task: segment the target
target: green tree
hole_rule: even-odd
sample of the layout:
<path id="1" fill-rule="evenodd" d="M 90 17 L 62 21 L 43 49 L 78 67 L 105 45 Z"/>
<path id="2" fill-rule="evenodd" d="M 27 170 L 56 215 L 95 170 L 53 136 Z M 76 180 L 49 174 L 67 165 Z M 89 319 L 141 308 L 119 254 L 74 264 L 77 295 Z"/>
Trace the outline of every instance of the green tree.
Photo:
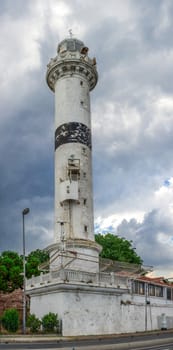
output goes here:
<path id="1" fill-rule="evenodd" d="M 49 256 L 48 253 L 43 250 L 37 249 L 29 254 L 26 260 L 26 277 L 31 279 L 32 275 L 36 276 L 40 275 L 41 270 L 40 272 L 39 268 L 40 264 L 41 264 L 49 260 Z"/>
<path id="2" fill-rule="evenodd" d="M 19 324 L 19 316 L 17 310 L 14 308 L 9 309 L 5 310 L 3 314 L 1 319 L 2 325 L 7 331 L 12 332 L 16 332 L 18 330 Z"/>
<path id="3" fill-rule="evenodd" d="M 10 251 L 5 251 L 1 254 L 0 259 L 0 290 L 6 292 L 10 292 L 14 290 L 15 289 L 22 287 L 23 283 L 23 277 L 21 274 L 23 270 L 23 264 L 22 259 L 16 252 Z"/>
<path id="4" fill-rule="evenodd" d="M 43 316 L 42 321 L 43 330 L 46 332 L 53 332 L 58 329 L 59 324 L 58 315 L 54 313 L 50 312 L 49 313 Z"/>
<path id="5" fill-rule="evenodd" d="M 23 256 L 19 256 L 18 253 L 11 251 L 3 251 L 0 257 L 0 290 L 4 292 L 11 292 L 16 289 L 24 287 L 23 286 Z M 39 265 L 43 263 L 44 262 L 48 261 L 49 257 L 47 253 L 43 250 L 41 250 L 37 249 L 37 250 L 30 253 L 26 259 L 26 277 L 29 278 L 33 275 L 36 276 L 40 275 L 41 271 L 39 269 Z"/>
<path id="6" fill-rule="evenodd" d="M 119 261 L 132 263 L 137 264 L 142 264 L 142 259 L 137 254 L 135 250 L 132 246 L 132 241 L 129 241 L 124 238 L 121 238 L 117 236 L 110 233 L 108 233 L 104 235 L 98 234 L 95 235 L 95 241 L 103 247 L 102 251 L 99 255 L 103 258 L 105 258 Z"/>

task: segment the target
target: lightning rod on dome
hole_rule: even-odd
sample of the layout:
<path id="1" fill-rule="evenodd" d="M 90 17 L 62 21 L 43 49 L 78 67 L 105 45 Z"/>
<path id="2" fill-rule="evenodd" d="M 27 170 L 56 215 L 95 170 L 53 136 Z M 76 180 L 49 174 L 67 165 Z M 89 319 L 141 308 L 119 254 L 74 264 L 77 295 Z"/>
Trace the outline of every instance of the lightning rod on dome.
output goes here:
<path id="1" fill-rule="evenodd" d="M 71 39 L 73 36 L 72 29 L 69 29 L 69 35 Z"/>

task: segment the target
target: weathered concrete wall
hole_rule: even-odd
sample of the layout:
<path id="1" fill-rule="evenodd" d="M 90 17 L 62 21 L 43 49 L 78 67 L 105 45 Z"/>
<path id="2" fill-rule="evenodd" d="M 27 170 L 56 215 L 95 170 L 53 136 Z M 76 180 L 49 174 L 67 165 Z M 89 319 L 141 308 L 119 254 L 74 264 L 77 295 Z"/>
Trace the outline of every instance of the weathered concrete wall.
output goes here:
<path id="1" fill-rule="evenodd" d="M 145 297 L 142 297 L 136 301 L 130 294 L 118 295 L 118 291 L 111 288 L 91 288 L 73 287 L 68 285 L 68 287 L 60 287 L 56 290 L 37 290 L 37 293 L 31 295 L 31 313 L 35 312 L 40 319 L 45 313 L 52 312 L 58 313 L 59 316 L 62 320 L 62 330 L 64 336 L 82 335 L 123 333 L 145 331 L 147 325 L 147 330 L 161 329 L 161 322 L 162 314 L 165 313 L 168 321 L 168 327 L 173 323 L 173 303 L 165 304 L 163 300 L 159 306 L 155 298 L 154 303 L 151 299 L 151 304 L 146 307 L 145 302 Z"/>

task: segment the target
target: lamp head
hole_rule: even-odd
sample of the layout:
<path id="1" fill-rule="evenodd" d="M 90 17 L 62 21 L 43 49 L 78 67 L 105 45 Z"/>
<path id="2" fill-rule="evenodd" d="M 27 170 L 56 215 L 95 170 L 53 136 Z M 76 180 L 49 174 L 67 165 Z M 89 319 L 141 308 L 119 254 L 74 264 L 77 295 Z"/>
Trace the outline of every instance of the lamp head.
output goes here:
<path id="1" fill-rule="evenodd" d="M 22 212 L 23 215 L 27 215 L 29 213 L 30 209 L 29 208 L 25 208 Z"/>

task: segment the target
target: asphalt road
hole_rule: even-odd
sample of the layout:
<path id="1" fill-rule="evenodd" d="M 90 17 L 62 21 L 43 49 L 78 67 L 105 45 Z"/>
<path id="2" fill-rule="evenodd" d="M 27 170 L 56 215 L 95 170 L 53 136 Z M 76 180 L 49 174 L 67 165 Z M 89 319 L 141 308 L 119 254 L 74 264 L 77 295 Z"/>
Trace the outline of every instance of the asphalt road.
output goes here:
<path id="1" fill-rule="evenodd" d="M 153 334 L 133 336 L 117 337 L 95 338 L 90 339 L 70 340 L 60 340 L 48 341 L 34 342 L 30 337 L 29 342 L 25 343 L 24 341 L 17 342 L 17 338 L 14 342 L 8 342 L 4 342 L 2 337 L 0 340 L 0 349 L 5 350 L 15 349 L 16 350 L 24 350 L 28 349 L 43 350 L 43 349 L 50 350 L 54 349 L 71 350 L 123 350 L 127 349 L 134 350 L 173 350 L 173 337 L 172 333 L 160 333 L 156 334 Z"/>
<path id="2" fill-rule="evenodd" d="M 173 350 L 173 341 L 172 343 L 164 345 L 159 345 L 145 346 L 135 347 L 133 348 L 132 346 L 131 350 L 133 349 L 134 350 L 139 350 L 137 349 L 142 350 Z"/>
<path id="3" fill-rule="evenodd" d="M 161 345 L 151 345 L 147 346 L 143 345 L 139 345 L 139 346 L 132 343 L 117 345 L 118 344 L 100 345 L 95 345 L 81 346 L 83 347 L 76 345 L 78 346 L 58 347 L 53 346 L 50 344 L 48 345 L 44 343 L 38 345 L 32 344 L 26 346 L 26 344 L 21 344 L 20 348 L 18 344 L 13 344 L 13 346 L 9 348 L 8 346 L 4 346 L 0 348 L 4 350 L 6 349 L 23 350 L 29 349 L 38 350 L 44 350 L 42 349 L 50 350 L 54 349 L 69 350 L 128 350 L 126 349 L 133 350 L 173 350 L 173 341 L 171 344 Z"/>

